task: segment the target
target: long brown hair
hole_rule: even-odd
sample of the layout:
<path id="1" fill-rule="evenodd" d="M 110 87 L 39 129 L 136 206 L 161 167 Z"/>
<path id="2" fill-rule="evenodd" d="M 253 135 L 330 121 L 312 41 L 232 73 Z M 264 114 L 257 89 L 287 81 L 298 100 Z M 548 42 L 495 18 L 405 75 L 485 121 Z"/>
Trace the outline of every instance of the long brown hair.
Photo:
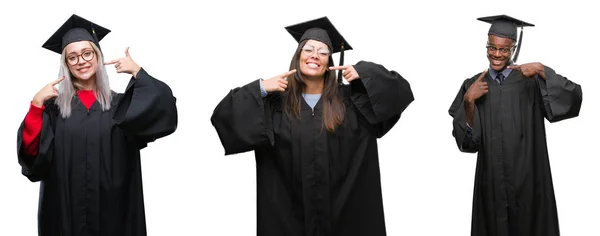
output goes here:
<path id="1" fill-rule="evenodd" d="M 345 112 L 345 108 L 341 98 L 338 95 L 338 84 L 335 73 L 334 71 L 327 70 L 324 75 L 324 86 L 321 98 L 323 105 L 323 126 L 330 132 L 334 132 L 339 125 L 341 125 L 344 119 Z M 303 47 L 308 40 L 299 43 L 299 44 L 293 57 L 290 64 L 290 70 L 296 69 L 298 71 L 288 78 L 288 88 L 285 93 L 287 93 L 285 104 L 285 110 L 289 117 L 293 115 L 300 119 L 301 106 L 303 97 L 302 97 L 306 84 L 300 71 L 300 57 Z M 333 60 L 331 56 L 329 56 L 328 67 L 333 66 Z"/>

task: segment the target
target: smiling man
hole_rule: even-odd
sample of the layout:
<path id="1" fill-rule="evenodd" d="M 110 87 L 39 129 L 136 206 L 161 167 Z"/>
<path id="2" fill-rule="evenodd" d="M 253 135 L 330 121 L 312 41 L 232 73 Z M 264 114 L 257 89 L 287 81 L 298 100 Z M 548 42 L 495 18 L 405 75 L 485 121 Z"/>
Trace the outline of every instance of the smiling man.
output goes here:
<path id="1" fill-rule="evenodd" d="M 477 19 L 491 24 L 488 34 L 486 49 L 490 67 L 484 71 L 463 82 L 458 93 L 449 110 L 450 114 L 453 118 L 453 135 L 461 152 L 478 153 L 473 201 L 471 236 L 559 236 L 559 229 L 556 202 L 553 187 L 546 142 L 544 118 L 551 122 L 555 122 L 578 116 L 582 100 L 582 91 L 579 85 L 556 73 L 553 69 L 538 62 L 519 65 L 515 64 L 518 56 L 522 37 L 522 27 L 535 25 L 504 15 L 499 15 Z M 521 34 L 517 43 L 517 27 L 521 27 Z"/>

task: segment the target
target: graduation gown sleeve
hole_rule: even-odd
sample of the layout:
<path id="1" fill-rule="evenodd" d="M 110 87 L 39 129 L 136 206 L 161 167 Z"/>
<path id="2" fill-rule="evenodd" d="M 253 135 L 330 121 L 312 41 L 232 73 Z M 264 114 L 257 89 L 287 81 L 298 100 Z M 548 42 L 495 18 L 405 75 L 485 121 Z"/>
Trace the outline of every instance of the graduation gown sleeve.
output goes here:
<path id="1" fill-rule="evenodd" d="M 539 85 L 544 105 L 546 119 L 551 122 L 555 122 L 571 118 L 578 116 L 582 101 L 582 91 L 581 86 L 556 73 L 552 68 L 545 66 L 544 67 L 546 79 L 536 78 L 538 85 Z"/>
<path id="2" fill-rule="evenodd" d="M 54 126 L 58 111 L 54 103 L 54 99 L 51 99 L 45 102 L 43 111 L 41 115 L 42 117 L 42 124 L 36 155 L 34 156 L 29 155 L 25 149 L 23 137 L 24 126 L 24 122 L 22 122 L 18 130 L 17 141 L 17 145 L 18 161 L 22 168 L 22 174 L 27 177 L 30 181 L 35 182 L 45 179 L 51 164 L 53 157 Z"/>
<path id="3" fill-rule="evenodd" d="M 377 137 L 379 138 L 386 134 L 398 121 L 402 113 L 414 99 L 410 84 L 401 75 L 394 71 L 389 71 L 381 65 L 370 62 L 360 61 L 354 67 L 361 78 L 351 82 L 352 96 L 351 95 L 352 102 L 369 123 L 376 126 Z"/>
<path id="4" fill-rule="evenodd" d="M 113 118 L 116 124 L 130 135 L 134 137 L 140 148 L 146 147 L 147 143 L 152 142 L 159 138 L 166 136 L 172 133 L 177 129 L 178 117 L 176 105 L 176 99 L 173 95 L 169 86 L 151 76 L 142 68 L 138 73 L 136 77 L 131 79 L 124 94 L 118 104 Z"/>
<path id="5" fill-rule="evenodd" d="M 453 117 L 453 129 L 452 133 L 456 141 L 458 147 L 460 151 L 465 152 L 474 153 L 478 151 L 480 143 L 481 127 L 479 117 L 479 112 L 477 107 L 475 104 L 474 112 L 473 125 L 470 130 L 467 126 L 466 115 L 464 104 L 464 96 L 470 86 L 475 78 L 478 78 L 479 74 L 475 77 L 464 81 L 449 110 L 449 114 Z"/>
<path id="6" fill-rule="evenodd" d="M 222 99 L 213 112 L 211 118 L 211 122 L 218 134 L 221 142 L 225 150 L 225 155 L 240 153 L 253 150 L 263 145 L 273 145 L 274 141 L 272 132 L 269 128 L 266 112 L 270 110 L 265 108 L 266 100 L 270 99 L 273 94 L 261 99 L 260 84 L 260 80 L 256 80 L 246 85 L 233 89 Z"/>

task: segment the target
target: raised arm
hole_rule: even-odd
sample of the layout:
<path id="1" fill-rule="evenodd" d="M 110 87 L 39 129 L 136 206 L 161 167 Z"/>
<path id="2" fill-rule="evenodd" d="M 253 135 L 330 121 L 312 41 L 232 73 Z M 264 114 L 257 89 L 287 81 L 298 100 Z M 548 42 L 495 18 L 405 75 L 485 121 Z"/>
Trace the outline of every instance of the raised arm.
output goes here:
<path id="1" fill-rule="evenodd" d="M 352 92 L 351 96 L 353 103 L 363 116 L 372 124 L 376 126 L 377 130 L 377 136 L 381 137 L 387 133 L 398 121 L 402 113 L 414 99 L 410 85 L 398 72 L 387 70 L 384 66 L 371 62 L 361 61 L 353 66 L 342 66 L 330 68 L 344 70 L 343 74 L 345 78 L 350 84 Z"/>

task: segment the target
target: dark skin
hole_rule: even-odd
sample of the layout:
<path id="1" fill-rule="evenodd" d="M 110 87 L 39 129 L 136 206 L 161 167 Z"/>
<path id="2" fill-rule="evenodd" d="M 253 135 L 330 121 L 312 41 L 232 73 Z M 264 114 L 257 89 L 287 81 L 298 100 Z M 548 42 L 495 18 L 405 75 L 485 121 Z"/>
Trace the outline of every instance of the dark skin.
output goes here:
<path id="1" fill-rule="evenodd" d="M 510 65 L 512 54 L 513 53 L 512 46 L 513 40 L 509 38 L 504 38 L 493 35 L 488 35 L 488 46 L 491 46 L 497 50 L 493 50 L 487 49 L 487 57 L 491 68 L 496 71 L 499 72 L 507 68 L 520 71 L 525 78 L 532 78 L 536 75 L 546 80 L 543 64 L 538 62 L 528 63 L 520 65 Z M 466 119 L 469 126 L 473 126 L 474 108 L 474 104 L 477 99 L 488 93 L 488 87 L 487 82 L 483 82 L 483 79 L 488 70 L 486 69 L 468 89 L 464 96 L 464 106 L 466 115 Z M 501 49 L 512 49 L 505 52 Z"/>

